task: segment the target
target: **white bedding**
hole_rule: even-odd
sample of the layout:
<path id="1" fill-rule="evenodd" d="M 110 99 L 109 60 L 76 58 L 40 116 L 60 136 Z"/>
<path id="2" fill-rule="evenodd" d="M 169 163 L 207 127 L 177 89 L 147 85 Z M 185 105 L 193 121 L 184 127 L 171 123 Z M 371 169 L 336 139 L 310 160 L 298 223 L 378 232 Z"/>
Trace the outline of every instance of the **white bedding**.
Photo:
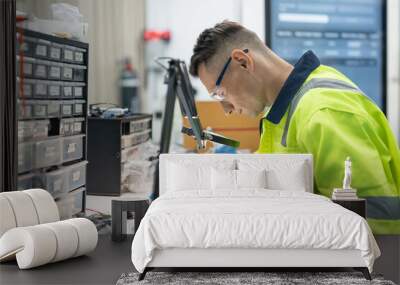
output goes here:
<path id="1" fill-rule="evenodd" d="M 148 263 L 152 260 L 154 249 L 177 248 L 270 248 L 279 249 L 283 248 L 296 249 L 356 249 L 360 251 L 366 265 L 372 273 L 373 261 L 381 254 L 366 221 L 358 215 L 332 202 L 327 198 L 311 193 L 295 191 L 284 191 L 260 189 L 243 189 L 239 191 L 221 191 L 217 193 L 192 191 L 166 193 L 154 201 L 148 210 L 139 227 L 132 244 L 132 262 L 138 271 L 142 272 Z"/>

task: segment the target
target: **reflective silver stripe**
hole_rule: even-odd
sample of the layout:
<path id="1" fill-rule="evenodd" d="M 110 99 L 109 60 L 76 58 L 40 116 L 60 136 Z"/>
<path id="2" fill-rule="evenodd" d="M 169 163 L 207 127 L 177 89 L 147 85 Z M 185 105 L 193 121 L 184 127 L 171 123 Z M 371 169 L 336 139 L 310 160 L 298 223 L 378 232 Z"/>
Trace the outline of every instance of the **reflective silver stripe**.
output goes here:
<path id="1" fill-rule="evenodd" d="M 301 98 L 310 90 L 316 88 L 328 88 L 342 90 L 346 90 L 351 91 L 365 95 L 361 90 L 351 84 L 341 80 L 326 78 L 314 78 L 309 81 L 302 86 L 298 91 L 294 97 L 289 107 L 288 115 L 285 123 L 284 130 L 281 141 L 281 144 L 286 147 L 287 145 L 287 135 L 290 122 L 292 116 Z"/>
<path id="2" fill-rule="evenodd" d="M 400 197 L 366 197 L 367 203 L 367 218 L 377 219 L 392 220 L 400 219 Z"/>

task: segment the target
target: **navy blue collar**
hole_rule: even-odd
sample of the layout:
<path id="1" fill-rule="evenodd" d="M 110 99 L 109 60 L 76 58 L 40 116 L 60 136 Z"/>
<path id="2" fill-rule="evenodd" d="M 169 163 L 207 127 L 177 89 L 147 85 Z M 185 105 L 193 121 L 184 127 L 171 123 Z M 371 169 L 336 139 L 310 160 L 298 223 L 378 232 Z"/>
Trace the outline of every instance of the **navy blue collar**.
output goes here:
<path id="1" fill-rule="evenodd" d="M 288 77 L 280 91 L 276 99 L 266 117 L 267 120 L 277 125 L 281 120 L 290 104 L 294 96 L 303 84 L 312 71 L 316 69 L 320 64 L 320 62 L 316 55 L 310 50 L 303 54 L 303 55 L 294 66 L 294 68 Z"/>

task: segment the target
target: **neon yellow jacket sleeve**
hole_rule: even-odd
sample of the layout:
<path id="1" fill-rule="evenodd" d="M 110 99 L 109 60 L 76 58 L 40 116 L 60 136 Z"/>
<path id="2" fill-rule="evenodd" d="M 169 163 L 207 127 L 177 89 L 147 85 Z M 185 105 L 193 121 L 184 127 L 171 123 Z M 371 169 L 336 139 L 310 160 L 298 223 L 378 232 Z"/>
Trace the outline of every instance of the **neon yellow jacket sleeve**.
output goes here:
<path id="1" fill-rule="evenodd" d="M 379 137 L 375 130 L 374 122 L 359 114 L 326 108 L 317 111 L 311 115 L 298 135 L 298 142 L 306 151 L 313 154 L 314 163 L 315 191 L 329 197 L 332 192 L 333 188 L 341 188 L 344 175 L 344 160 L 350 155 L 352 162 L 352 181 L 351 186 L 356 189 L 359 197 L 367 198 L 369 197 L 385 199 L 393 199 L 393 203 L 400 205 L 399 191 L 396 185 L 396 179 L 392 175 L 390 167 L 392 156 L 388 147 Z M 375 233 L 383 233 L 387 232 L 400 234 L 400 219 L 381 219 L 385 224 L 381 230 L 379 220 L 375 223 L 374 219 L 368 220 Z M 381 211 L 390 211 L 382 204 Z M 390 213 L 377 213 L 382 215 L 390 216 Z M 398 156 L 398 152 L 393 155 Z"/>

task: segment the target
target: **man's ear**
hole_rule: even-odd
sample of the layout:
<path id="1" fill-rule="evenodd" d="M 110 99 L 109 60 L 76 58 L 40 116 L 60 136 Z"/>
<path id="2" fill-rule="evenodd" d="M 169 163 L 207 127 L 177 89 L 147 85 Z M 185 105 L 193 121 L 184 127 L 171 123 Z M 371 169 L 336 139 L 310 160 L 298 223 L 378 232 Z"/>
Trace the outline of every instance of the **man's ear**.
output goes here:
<path id="1" fill-rule="evenodd" d="M 245 69 L 252 70 L 254 69 L 254 62 L 252 58 L 249 53 L 250 52 L 245 53 L 243 50 L 239 49 L 234 49 L 231 54 L 231 56 L 232 60 L 240 64 L 241 67 Z"/>

